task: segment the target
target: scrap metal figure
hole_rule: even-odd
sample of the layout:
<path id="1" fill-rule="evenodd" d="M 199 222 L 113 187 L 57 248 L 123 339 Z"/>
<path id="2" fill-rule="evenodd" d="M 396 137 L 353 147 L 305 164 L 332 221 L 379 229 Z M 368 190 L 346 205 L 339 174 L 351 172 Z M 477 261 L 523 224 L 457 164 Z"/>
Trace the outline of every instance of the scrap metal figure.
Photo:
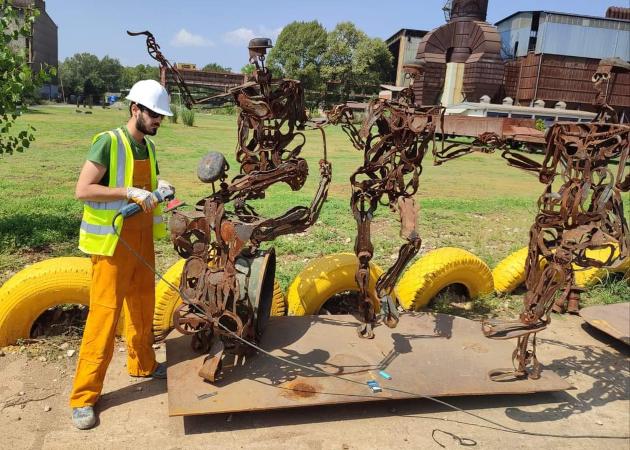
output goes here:
<path id="1" fill-rule="evenodd" d="M 252 80 L 217 97 L 230 97 L 241 110 L 238 120 L 238 139 L 236 159 L 240 164 L 240 174 L 226 183 L 228 165 L 222 154 L 214 152 L 207 153 L 199 163 L 198 176 L 203 182 L 212 183 L 213 193 L 198 202 L 194 211 L 176 211 L 170 221 L 171 237 L 177 252 L 186 260 L 181 277 L 180 290 L 183 302 L 174 312 L 174 323 L 179 332 L 193 335 L 193 347 L 202 352 L 211 351 L 199 375 L 213 382 L 221 366 L 224 349 L 229 348 L 234 354 L 243 354 L 249 347 L 234 339 L 234 335 L 250 342 L 258 342 L 270 314 L 275 268 L 274 249 L 259 250 L 260 244 L 282 235 L 302 232 L 315 223 L 326 198 L 331 176 L 331 166 L 326 157 L 326 144 L 324 130 L 316 124 L 308 121 L 303 103 L 304 91 L 300 81 L 287 79 L 273 80 L 271 71 L 264 65 L 266 50 L 272 46 L 270 38 L 256 38 L 249 42 L 249 61 L 257 67 Z M 295 206 L 279 217 L 263 218 L 246 201 L 265 198 L 265 190 L 273 184 L 284 181 L 295 192 L 303 187 L 308 175 L 308 162 L 299 156 L 306 140 L 302 131 L 306 125 L 319 129 L 322 133 L 324 156 L 319 162 L 321 178 L 317 192 L 309 207 Z M 178 72 L 162 57 L 151 33 L 144 32 L 151 55 L 171 70 L 172 77 L 178 78 Z M 234 210 L 229 212 L 224 206 L 231 202 Z M 197 101 L 190 96 L 189 103 L 198 103 L 206 100 Z"/>
<path id="2" fill-rule="evenodd" d="M 378 318 L 389 327 L 393 328 L 398 324 L 399 316 L 392 294 L 396 281 L 408 263 L 419 251 L 421 243 L 417 225 L 418 205 L 414 199 L 418 187 L 423 159 L 431 143 L 435 166 L 474 151 L 492 152 L 487 148 L 477 147 L 478 144 L 494 144 L 498 137 L 491 132 L 481 136 L 470 147 L 457 143 L 438 149 L 435 142 L 436 129 L 443 120 L 444 109 L 439 106 L 421 106 L 416 104 L 413 86 L 415 78 L 424 72 L 424 62 L 415 60 L 404 64 L 403 69 L 410 79 L 410 85 L 400 92 L 401 101 L 394 101 L 378 98 L 369 103 L 359 131 L 354 125 L 352 111 L 347 104 L 336 105 L 331 111 L 327 112 L 328 122 L 334 125 L 342 123 L 342 128 L 349 137 L 354 147 L 364 153 L 364 162 L 350 178 L 352 188 L 351 207 L 357 224 L 358 232 L 354 247 L 358 262 L 355 276 L 358 288 L 359 313 L 361 324 L 357 331 L 362 338 L 374 338 L 373 325 Z M 374 305 L 368 289 L 370 274 L 369 263 L 373 256 L 374 251 L 370 236 L 370 228 L 374 213 L 379 204 L 389 206 L 392 212 L 398 211 L 401 223 L 400 236 L 407 241 L 400 248 L 397 260 L 376 282 L 374 297 L 380 302 L 380 315 L 376 318 Z"/>
<path id="3" fill-rule="evenodd" d="M 483 331 L 488 338 L 499 339 L 518 338 L 517 347 L 513 355 L 514 370 L 497 370 L 490 373 L 492 379 L 513 376 L 536 378 L 539 372 L 539 365 L 536 356 L 536 333 L 543 330 L 550 322 L 551 310 L 562 312 L 566 300 L 568 312 L 578 312 L 581 288 L 575 284 L 575 271 L 595 267 L 616 268 L 630 255 L 630 236 L 627 220 L 624 215 L 621 193 L 630 191 L 630 174 L 623 175 L 629 156 L 630 126 L 618 123 L 617 114 L 606 102 L 606 84 L 613 74 L 630 70 L 630 65 L 616 58 L 602 60 L 593 79 L 597 93 L 595 104 L 600 111 L 592 123 L 555 122 L 548 130 L 546 136 L 546 154 L 542 164 L 507 150 L 502 154 L 509 165 L 538 174 L 540 182 L 546 185 L 543 195 L 538 200 L 538 213 L 530 232 L 529 254 L 526 263 L 526 293 L 524 297 L 524 308 L 520 315 L 520 321 L 484 320 Z M 607 256 L 603 261 L 589 257 L 589 251 L 602 250 Z M 608 166 L 613 159 L 620 160 L 616 176 Z M 533 370 L 529 373 L 526 366 L 533 363 Z M 533 349 L 527 350 L 531 339 Z"/>

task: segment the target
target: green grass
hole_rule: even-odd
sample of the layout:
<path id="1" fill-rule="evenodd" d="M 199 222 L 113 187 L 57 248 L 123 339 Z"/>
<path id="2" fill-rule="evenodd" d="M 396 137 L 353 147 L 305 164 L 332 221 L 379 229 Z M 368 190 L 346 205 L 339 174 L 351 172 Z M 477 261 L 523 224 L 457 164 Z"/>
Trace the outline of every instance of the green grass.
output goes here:
<path id="1" fill-rule="evenodd" d="M 94 108 L 91 115 L 77 114 L 74 108 L 46 108 L 34 110 L 18 120 L 14 132 L 20 132 L 28 122 L 37 129 L 36 140 L 25 153 L 0 157 L 0 191 L 3 197 L 0 207 L 0 284 L 27 264 L 52 257 L 81 254 L 76 248 L 82 205 L 74 197 L 74 188 L 94 134 L 123 125 L 128 117 L 128 110 Z M 418 225 L 423 244 L 419 257 L 433 249 L 449 246 L 462 248 L 476 254 L 492 268 L 512 252 L 527 245 L 529 229 L 536 213 L 536 201 L 544 189 L 535 177 L 506 165 L 500 154 L 474 154 L 434 167 L 430 154 L 425 157 L 417 198 L 420 206 Z M 328 198 L 317 224 L 299 236 L 283 236 L 272 243 L 278 255 L 277 277 L 284 290 L 309 259 L 335 252 L 353 252 L 356 224 L 350 211 L 349 200 L 351 192 L 348 178 L 362 162 L 362 154 L 354 149 L 340 128 L 328 127 L 326 131 L 329 158 L 333 166 L 333 178 Z M 164 121 L 155 139 L 162 178 L 176 186 L 178 198 L 192 204 L 211 193 L 211 188 L 197 180 L 196 169 L 200 157 L 208 151 L 219 151 L 225 154 L 231 168 L 228 175 L 235 176 L 239 169 L 234 157 L 237 140 L 237 121 L 235 116 L 197 114 L 193 128 Z M 306 143 L 301 155 L 308 161 L 310 174 L 303 190 L 294 193 L 284 184 L 273 185 L 267 192 L 267 198 L 253 203 L 258 212 L 267 217 L 276 216 L 296 205 L 308 206 L 319 183 L 318 162 L 322 155 L 321 134 L 317 131 L 305 131 Z M 375 253 L 374 262 L 385 270 L 392 264 L 400 246 L 398 215 L 381 206 L 376 212 L 371 233 Z M 163 272 L 179 259 L 168 239 L 156 241 L 157 268 Z M 604 286 L 598 296 L 604 298 L 612 288 Z M 625 211 L 628 216 L 630 200 L 625 196 Z M 491 300 L 487 308 L 498 307 Z M 542 160 L 542 155 L 534 155 L 533 159 Z"/>

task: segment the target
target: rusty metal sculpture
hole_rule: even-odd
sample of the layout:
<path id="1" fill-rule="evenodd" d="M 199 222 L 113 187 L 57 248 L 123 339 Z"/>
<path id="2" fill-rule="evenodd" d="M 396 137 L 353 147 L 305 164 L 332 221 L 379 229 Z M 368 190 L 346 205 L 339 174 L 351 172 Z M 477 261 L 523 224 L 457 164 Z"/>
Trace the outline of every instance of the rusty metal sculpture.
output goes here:
<path id="1" fill-rule="evenodd" d="M 360 129 L 355 128 L 352 111 L 347 104 L 337 105 L 327 113 L 328 123 L 335 125 L 340 124 L 355 148 L 364 153 L 364 162 L 350 178 L 352 189 L 351 206 L 358 230 L 354 248 L 358 261 L 355 277 L 358 288 L 359 314 L 361 322 L 357 333 L 364 338 L 374 338 L 373 325 L 378 318 L 391 329 L 397 325 L 399 318 L 396 305 L 392 297 L 392 292 L 398 278 L 406 266 L 420 249 L 421 243 L 417 225 L 418 205 L 414 199 L 419 183 L 423 159 L 431 144 L 435 165 L 476 151 L 489 152 L 494 150 L 479 145 L 492 145 L 501 140 L 493 132 L 481 136 L 470 146 L 454 143 L 445 147 L 443 140 L 439 150 L 435 140 L 436 129 L 443 123 L 444 108 L 437 106 L 420 106 L 415 103 L 414 80 L 424 72 L 425 62 L 415 60 L 404 63 L 403 69 L 410 79 L 410 86 L 400 92 L 401 101 L 392 101 L 380 98 L 370 101 Z M 370 275 L 369 263 L 374 253 L 370 235 L 371 222 L 378 204 L 389 206 L 392 212 L 398 211 L 401 223 L 400 236 L 407 241 L 400 248 L 397 260 L 376 282 L 374 295 L 370 296 L 368 290 Z M 378 299 L 380 303 L 380 313 L 377 318 L 372 298 Z"/>
<path id="2" fill-rule="evenodd" d="M 193 211 L 176 210 L 170 221 L 171 237 L 177 252 L 186 260 L 181 277 L 180 290 L 183 302 L 174 312 L 174 325 L 181 333 L 193 335 L 192 346 L 201 352 L 210 352 L 199 374 L 208 381 L 214 381 L 220 369 L 224 351 L 242 355 L 249 349 L 233 336 L 256 343 L 264 331 L 270 313 L 275 271 L 274 249 L 259 250 L 260 243 L 274 240 L 278 236 L 304 231 L 316 221 L 326 198 L 331 176 L 331 164 L 327 161 L 325 133 L 319 125 L 308 121 L 303 103 L 304 93 L 300 80 L 273 80 L 271 71 L 264 65 L 266 50 L 272 46 L 270 38 L 256 38 L 249 42 L 249 61 L 257 67 L 252 80 L 222 95 L 231 98 L 241 110 L 238 120 L 238 141 L 236 159 L 240 164 L 240 174 L 227 183 L 228 164 L 221 153 L 209 152 L 199 162 L 198 175 L 203 182 L 212 183 L 213 193 L 199 201 Z M 322 135 L 324 156 L 319 162 L 321 178 L 317 192 L 309 207 L 297 206 L 278 217 L 262 218 L 247 201 L 265 198 L 265 190 L 275 183 L 284 182 L 296 191 L 302 188 L 308 176 L 308 162 L 299 156 L 306 140 L 301 130 L 306 126 L 319 129 Z M 172 70 L 174 78 L 178 74 L 160 54 L 151 33 L 145 32 L 150 55 Z M 194 100 L 187 89 L 183 92 L 191 104 L 207 100 Z M 226 210 L 225 205 L 232 202 L 234 211 Z"/>
<path id="3" fill-rule="evenodd" d="M 597 93 L 595 104 L 600 111 L 592 123 L 555 122 L 547 131 L 545 157 L 542 164 L 507 150 L 502 153 L 509 165 L 538 174 L 539 181 L 547 186 L 538 202 L 538 213 L 530 232 L 529 254 L 526 263 L 526 293 L 524 297 L 524 308 L 520 315 L 520 321 L 484 320 L 483 331 L 487 337 L 495 339 L 519 339 L 513 357 L 514 369 L 492 371 L 490 375 L 493 380 L 511 376 L 536 378 L 540 372 L 536 354 L 536 333 L 545 329 L 550 322 L 551 310 L 562 311 L 567 301 L 568 312 L 578 312 L 581 288 L 575 284 L 574 271 L 597 267 L 615 268 L 630 256 L 630 236 L 627 220 L 624 216 L 621 193 L 630 191 L 630 174 L 623 175 L 629 156 L 630 126 L 618 123 L 615 111 L 606 104 L 606 83 L 613 72 L 630 71 L 630 65 L 617 59 L 602 60 L 593 79 Z M 608 255 L 603 261 L 589 257 L 589 251 L 602 250 Z M 619 159 L 619 168 L 616 176 L 608 167 L 612 159 Z M 558 177 L 562 185 L 553 187 Z M 527 369 L 533 363 L 533 370 Z"/>

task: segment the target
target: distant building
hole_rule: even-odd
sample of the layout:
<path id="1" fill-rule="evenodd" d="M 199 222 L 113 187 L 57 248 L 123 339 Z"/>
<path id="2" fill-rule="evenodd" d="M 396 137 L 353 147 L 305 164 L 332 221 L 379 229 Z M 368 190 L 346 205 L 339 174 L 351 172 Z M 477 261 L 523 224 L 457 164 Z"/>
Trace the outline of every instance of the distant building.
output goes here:
<path id="1" fill-rule="evenodd" d="M 400 87 L 409 85 L 409 80 L 405 78 L 402 68 L 403 63 L 408 60 L 413 60 L 416 56 L 418 46 L 421 40 L 427 33 L 427 31 L 411 29 L 401 29 L 396 33 L 385 41 L 391 54 L 393 55 L 392 69 L 387 80 L 388 84 Z"/>
<path id="2" fill-rule="evenodd" d="M 14 0 L 13 5 L 18 8 L 36 8 L 41 12 L 34 23 L 32 35 L 27 37 L 20 36 L 17 45 L 26 50 L 27 61 L 35 72 L 39 71 L 40 67 L 44 64 L 58 68 L 58 27 L 46 12 L 44 0 Z M 42 86 L 41 94 L 43 99 L 53 99 L 57 97 L 58 93 L 58 77 L 54 76 L 49 84 L 48 82 Z"/>
<path id="3" fill-rule="evenodd" d="M 531 106 L 537 101 L 543 101 L 551 107 L 559 102 L 565 102 L 567 109 L 593 110 L 592 104 L 596 95 L 591 78 L 601 59 L 615 57 L 628 61 L 630 57 L 630 8 L 610 7 L 605 18 L 550 11 L 519 11 L 496 23 L 503 43 L 502 55 L 507 60 L 504 85 L 505 96 L 513 98 L 516 105 Z M 628 121 L 630 99 L 630 73 L 616 74 L 611 77 L 608 101 Z"/>

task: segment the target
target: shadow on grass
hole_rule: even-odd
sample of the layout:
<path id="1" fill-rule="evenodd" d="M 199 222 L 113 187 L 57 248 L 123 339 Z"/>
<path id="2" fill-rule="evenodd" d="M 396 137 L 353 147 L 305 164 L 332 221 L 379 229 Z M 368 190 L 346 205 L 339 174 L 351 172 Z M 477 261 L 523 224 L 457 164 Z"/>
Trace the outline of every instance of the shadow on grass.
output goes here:
<path id="1" fill-rule="evenodd" d="M 24 115 L 48 115 L 51 113 L 49 112 L 39 108 L 34 109 L 30 108 L 23 112 Z"/>
<path id="2" fill-rule="evenodd" d="M 62 243 L 72 239 L 77 239 L 79 233 L 80 221 L 79 217 L 72 215 L 66 215 L 59 213 L 53 215 L 49 214 L 33 212 L 29 214 L 19 213 L 0 217 L 0 245 L 4 250 L 13 251 L 18 249 L 38 247 L 46 246 L 55 243 Z"/>

